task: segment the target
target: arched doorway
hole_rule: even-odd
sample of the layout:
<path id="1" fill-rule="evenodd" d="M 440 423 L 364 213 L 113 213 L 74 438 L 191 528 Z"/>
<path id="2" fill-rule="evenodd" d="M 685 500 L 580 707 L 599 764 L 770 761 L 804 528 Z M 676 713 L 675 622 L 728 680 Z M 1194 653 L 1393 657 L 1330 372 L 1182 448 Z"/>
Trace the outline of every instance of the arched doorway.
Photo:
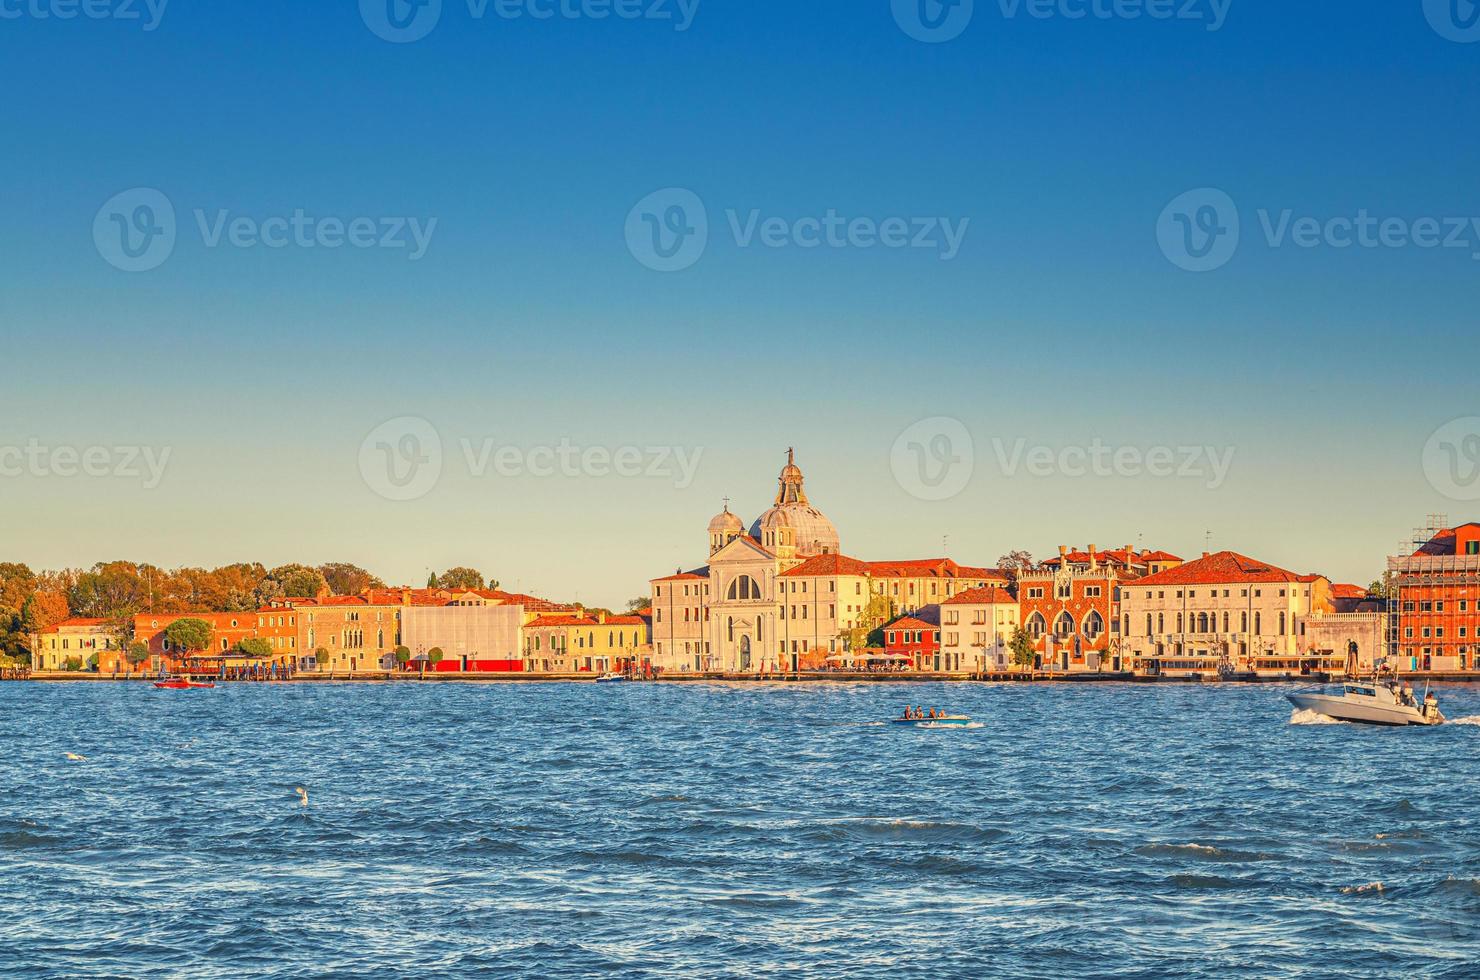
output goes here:
<path id="1" fill-rule="evenodd" d="M 739 669 L 743 672 L 751 670 L 751 643 L 749 635 L 743 635 L 740 641 L 740 660 Z"/>

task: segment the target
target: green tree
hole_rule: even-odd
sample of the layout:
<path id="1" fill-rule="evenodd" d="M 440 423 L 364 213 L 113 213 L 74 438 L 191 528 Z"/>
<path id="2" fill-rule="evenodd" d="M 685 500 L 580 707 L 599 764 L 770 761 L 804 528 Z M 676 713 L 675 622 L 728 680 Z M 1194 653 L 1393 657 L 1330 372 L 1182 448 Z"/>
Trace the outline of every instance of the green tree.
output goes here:
<path id="1" fill-rule="evenodd" d="M 320 646 L 315 650 L 314 657 L 317 666 L 320 670 L 329 663 L 330 659 L 329 651 L 324 647 Z"/>
<path id="2" fill-rule="evenodd" d="M 1019 576 L 1022 571 L 1032 569 L 1035 564 L 1033 556 L 1027 550 L 1013 550 L 999 557 L 997 564 L 997 568 L 1008 576 L 1010 588 L 1016 589 Z"/>
<path id="3" fill-rule="evenodd" d="M 89 656 L 86 661 L 86 668 L 90 671 L 96 672 L 99 664 L 99 655 L 95 653 Z"/>
<path id="4" fill-rule="evenodd" d="M 258 606 L 265 605 L 274 600 L 289 597 L 314 597 L 328 588 L 325 578 L 317 569 L 298 564 L 288 564 L 272 569 L 257 586 L 255 590 Z"/>
<path id="5" fill-rule="evenodd" d="M 81 670 L 83 665 L 81 657 L 67 657 L 63 664 L 63 670 L 76 672 Z"/>
<path id="6" fill-rule="evenodd" d="M 142 642 L 136 641 L 129 644 L 125 652 L 125 659 L 135 669 L 150 659 L 150 652 L 148 646 Z"/>
<path id="7" fill-rule="evenodd" d="M 445 655 L 443 650 L 439 647 L 433 647 L 428 652 L 428 657 L 427 662 L 434 667 L 444 659 Z"/>
<path id="8" fill-rule="evenodd" d="M 447 570 L 440 575 L 436 577 L 439 587 L 446 589 L 476 590 L 485 588 L 484 576 L 474 569 L 465 567 L 455 567 Z"/>
<path id="9" fill-rule="evenodd" d="M 1035 658 L 1034 642 L 1026 630 L 1019 626 L 1015 628 L 1009 641 L 1009 648 L 1012 652 L 1012 663 L 1022 668 L 1031 668 Z"/>
<path id="10" fill-rule="evenodd" d="M 212 627 L 206 621 L 188 617 L 173 621 L 165 628 L 164 633 L 172 647 L 187 653 L 199 653 L 210 646 L 213 635 Z"/>
<path id="11" fill-rule="evenodd" d="M 411 660 L 411 651 L 405 645 L 395 647 L 394 654 L 395 662 L 399 665 L 404 666 Z"/>
<path id="12" fill-rule="evenodd" d="M 626 607 L 629 612 L 635 612 L 648 607 L 651 603 L 651 599 L 646 595 L 635 597 L 627 601 Z"/>
<path id="13" fill-rule="evenodd" d="M 268 659 L 272 657 L 272 648 L 269 642 L 263 638 L 249 637 L 238 642 L 237 648 L 240 653 L 246 656 L 258 659 Z"/>
<path id="14" fill-rule="evenodd" d="M 316 570 L 321 574 L 332 593 L 336 595 L 358 595 L 369 589 L 378 589 L 385 588 L 385 584 L 381 579 L 364 569 L 352 564 L 335 562 L 321 565 Z"/>
<path id="15" fill-rule="evenodd" d="M 76 615 L 114 619 L 123 619 L 149 607 L 153 582 L 158 581 L 162 589 L 169 575 L 150 566 L 124 561 L 97 563 L 90 571 L 78 575 L 69 592 L 69 604 Z"/>
<path id="16" fill-rule="evenodd" d="M 434 572 L 429 575 L 427 583 L 427 588 L 435 589 L 440 587 L 437 574 Z"/>

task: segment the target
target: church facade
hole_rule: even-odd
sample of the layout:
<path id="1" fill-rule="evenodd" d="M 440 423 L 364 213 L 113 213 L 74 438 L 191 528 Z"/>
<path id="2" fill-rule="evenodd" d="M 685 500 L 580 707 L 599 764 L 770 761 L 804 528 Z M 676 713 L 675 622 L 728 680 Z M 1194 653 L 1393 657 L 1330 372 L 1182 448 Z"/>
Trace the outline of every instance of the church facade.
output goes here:
<path id="1" fill-rule="evenodd" d="M 708 561 L 704 566 L 651 580 L 653 662 L 668 671 L 781 672 L 814 669 L 850 650 L 863 634 L 902 613 L 927 609 L 965 590 L 1006 582 L 998 570 L 962 566 L 947 558 L 870 562 L 843 555 L 837 527 L 809 501 L 793 452 L 788 449 L 788 461 L 780 474 L 773 505 L 748 526 L 727 506 L 709 522 L 707 534 Z"/>

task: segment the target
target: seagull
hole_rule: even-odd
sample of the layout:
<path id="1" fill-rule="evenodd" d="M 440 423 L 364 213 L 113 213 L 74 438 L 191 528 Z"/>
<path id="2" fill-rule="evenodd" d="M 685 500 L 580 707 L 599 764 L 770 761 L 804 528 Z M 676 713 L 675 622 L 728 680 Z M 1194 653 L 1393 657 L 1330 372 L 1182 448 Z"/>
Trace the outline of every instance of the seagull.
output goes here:
<path id="1" fill-rule="evenodd" d="M 295 792 L 299 795 L 302 807 L 307 807 L 309 804 L 308 794 L 305 788 L 299 786 L 295 788 Z"/>
<path id="2" fill-rule="evenodd" d="M 65 756 L 68 760 L 75 761 L 88 761 L 86 756 L 71 752 L 66 752 Z"/>

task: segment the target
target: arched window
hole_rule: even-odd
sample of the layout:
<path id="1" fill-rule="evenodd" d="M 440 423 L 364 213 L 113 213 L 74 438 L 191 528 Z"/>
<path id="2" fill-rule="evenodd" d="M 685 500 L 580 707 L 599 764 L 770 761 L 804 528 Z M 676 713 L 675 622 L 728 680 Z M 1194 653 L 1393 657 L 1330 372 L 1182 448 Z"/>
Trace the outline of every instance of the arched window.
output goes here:
<path id="1" fill-rule="evenodd" d="M 1257 610 L 1254 614 L 1254 626 L 1253 631 L 1255 635 L 1262 635 L 1261 625 L 1261 613 Z"/>
<path id="2" fill-rule="evenodd" d="M 1197 617 L 1197 632 L 1205 634 L 1209 632 L 1208 625 L 1208 617 L 1206 613 L 1199 613 Z"/>
<path id="3" fill-rule="evenodd" d="M 743 600 L 758 599 L 762 597 L 760 588 L 754 579 L 748 575 L 740 575 L 731 583 L 727 595 L 728 600 Z"/>
<path id="4" fill-rule="evenodd" d="M 1226 610 L 1223 614 L 1222 632 L 1228 633 L 1230 625 L 1229 613 Z"/>
<path id="5" fill-rule="evenodd" d="M 1279 614 L 1279 635 L 1285 635 L 1287 631 L 1286 627 L 1287 623 L 1287 613 L 1283 609 Z"/>
<path id="6" fill-rule="evenodd" d="M 728 639 L 732 644 L 734 641 L 734 621 L 732 617 L 727 619 L 727 627 Z"/>
<path id="7" fill-rule="evenodd" d="M 1057 637 L 1065 639 L 1073 635 L 1075 626 L 1073 618 L 1066 610 L 1056 618 L 1054 630 Z"/>
<path id="8" fill-rule="evenodd" d="M 1035 611 L 1028 619 L 1025 625 L 1026 630 L 1029 635 L 1036 639 L 1042 636 L 1046 631 L 1046 622 L 1041 613 Z"/>
<path id="9" fill-rule="evenodd" d="M 1096 610 L 1091 610 L 1082 622 L 1082 634 L 1088 640 L 1093 641 L 1103 632 L 1104 624 L 1102 617 Z"/>
<path id="10" fill-rule="evenodd" d="M 1146 615 L 1146 635 L 1149 636 L 1153 635 L 1153 621 L 1152 614 L 1148 612 Z"/>
<path id="11" fill-rule="evenodd" d="M 1180 634 L 1180 633 L 1184 632 L 1184 620 L 1183 613 L 1179 612 L 1176 617 L 1176 632 Z"/>

